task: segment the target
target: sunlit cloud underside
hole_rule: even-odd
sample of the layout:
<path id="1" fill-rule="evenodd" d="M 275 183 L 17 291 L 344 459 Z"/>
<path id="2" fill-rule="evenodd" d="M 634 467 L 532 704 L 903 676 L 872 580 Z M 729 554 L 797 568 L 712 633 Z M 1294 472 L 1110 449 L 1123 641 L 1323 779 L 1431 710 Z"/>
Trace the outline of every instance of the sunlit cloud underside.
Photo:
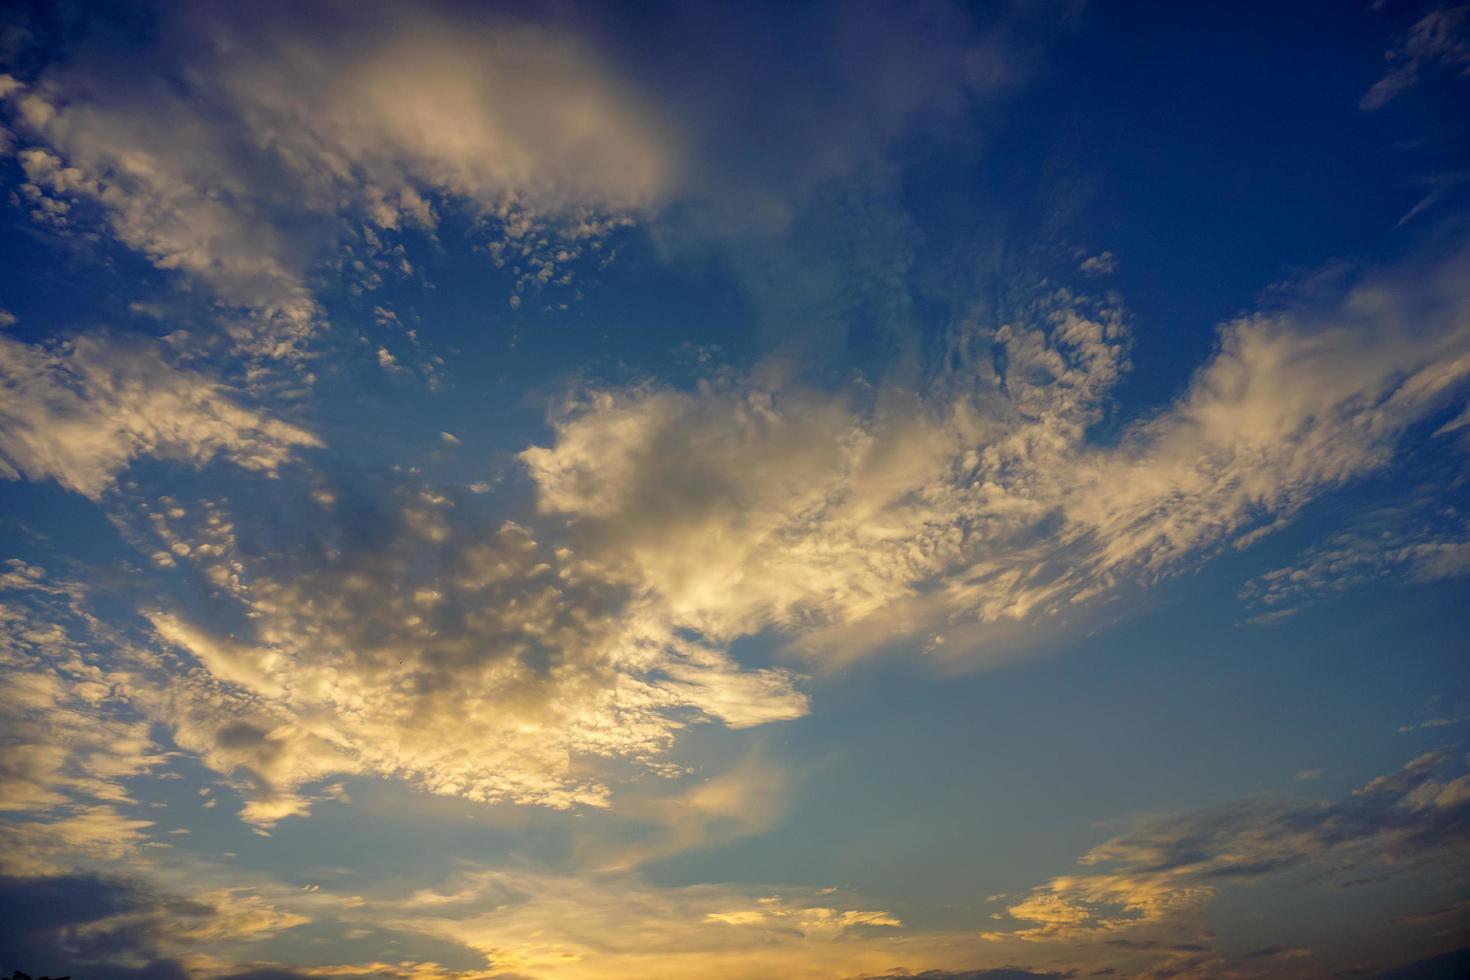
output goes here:
<path id="1" fill-rule="evenodd" d="M 1470 567 L 1470 243 L 1465 119 L 1470 7 L 1431 3 L 1308 12 L 1057 3 L 490 7 L 200 4 L 19 7 L 3 15 L 0 357 L 0 971 L 102 978 L 926 978 L 1451 976 L 1470 966 L 1470 677 L 1463 657 Z"/>

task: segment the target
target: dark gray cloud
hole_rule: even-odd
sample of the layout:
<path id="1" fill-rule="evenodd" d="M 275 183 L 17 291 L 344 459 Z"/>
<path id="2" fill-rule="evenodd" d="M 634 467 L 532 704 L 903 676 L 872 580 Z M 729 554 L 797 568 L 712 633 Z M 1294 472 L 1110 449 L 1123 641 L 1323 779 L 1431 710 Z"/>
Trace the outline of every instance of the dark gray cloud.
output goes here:
<path id="1" fill-rule="evenodd" d="M 35 976 L 46 975 L 105 980 L 185 980 L 187 974 L 179 962 L 159 957 L 158 938 L 162 922 L 169 917 L 189 919 L 208 915 L 211 910 L 193 903 L 164 900 L 134 884 L 118 879 L 82 874 L 42 878 L 0 877 L 0 968 L 5 975 L 18 968 Z M 141 961 L 143 966 L 121 965 Z"/>

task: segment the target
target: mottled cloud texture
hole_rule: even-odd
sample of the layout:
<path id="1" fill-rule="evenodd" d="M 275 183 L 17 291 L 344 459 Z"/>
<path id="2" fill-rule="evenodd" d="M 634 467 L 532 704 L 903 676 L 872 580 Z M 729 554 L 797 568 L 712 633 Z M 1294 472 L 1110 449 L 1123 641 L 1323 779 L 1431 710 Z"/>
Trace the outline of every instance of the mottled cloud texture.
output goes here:
<path id="1" fill-rule="evenodd" d="M 1217 350 L 1168 409 L 1125 430 L 1113 446 L 1089 441 L 1126 364 L 1127 335 L 1120 314 L 1062 293 L 1041 300 L 1025 319 L 991 326 L 976 321 L 956 333 L 944 365 L 918 393 L 877 387 L 834 393 L 765 386 L 751 380 L 718 381 L 689 394 L 647 387 L 592 391 L 556 415 L 556 443 L 524 452 L 543 510 L 571 518 L 574 536 L 662 596 L 679 624 L 722 638 L 775 625 L 807 634 L 814 650 L 840 643 L 842 650 L 931 628 L 940 640 L 946 631 L 1058 616 L 1113 592 L 1154 582 L 1229 544 L 1245 546 L 1282 524 L 1314 497 L 1387 466 L 1403 434 L 1461 402 L 1470 362 L 1470 254 L 1462 252 L 1400 268 L 1366 272 L 1351 286 L 1221 325 Z"/>
<path id="2" fill-rule="evenodd" d="M 1281 942 L 1241 951 L 1219 941 L 1208 915 L 1236 889 L 1273 882 L 1337 892 L 1360 880 L 1463 881 L 1470 813 L 1463 749 L 1439 748 L 1334 799 L 1257 795 L 1112 826 L 988 905 L 881 901 L 840 883 L 804 884 L 801 848 L 783 854 L 790 876 L 764 884 L 755 869 L 701 884 L 699 860 L 745 861 L 741 847 L 789 819 L 798 787 L 851 747 L 821 728 L 857 703 L 823 700 L 859 660 L 921 652 L 950 670 L 1008 663 L 1136 612 L 1151 591 L 1279 542 L 1313 507 L 1390 477 L 1408 486 L 1232 578 L 1225 600 L 1258 627 L 1375 583 L 1443 583 L 1470 574 L 1470 518 L 1462 504 L 1470 387 L 1470 248 L 1457 227 L 1381 260 L 1298 275 L 1223 323 L 1159 401 L 1140 407 L 1128 388 L 1135 343 L 1124 253 L 1066 246 L 1061 270 L 1016 273 L 1003 303 L 886 245 L 908 236 L 899 156 L 945 136 L 985 145 L 986 108 L 1040 71 L 1034 21 L 1071 25 L 1070 5 L 1011 3 L 983 15 L 939 5 L 822 8 L 792 27 L 802 61 L 784 89 L 765 78 L 774 39 L 736 10 L 716 30 L 684 24 L 677 52 L 656 57 L 596 10 L 396 6 L 200 4 L 164 8 L 115 52 L 76 47 L 0 77 L 10 204 L 35 240 L 138 291 L 95 301 L 109 317 L 0 315 L 0 474 L 18 502 L 0 584 L 0 951 L 23 967 L 104 977 L 802 978 L 1314 975 L 1313 950 Z M 866 317 L 871 296 L 893 287 L 873 332 L 887 342 L 912 327 L 910 276 L 943 277 L 950 308 L 929 336 L 835 366 L 788 337 L 757 352 L 684 347 L 666 377 L 615 351 L 665 343 L 643 280 L 684 261 L 708 316 L 776 310 L 819 331 L 834 293 Z M 464 259 L 472 294 L 447 319 L 564 309 L 633 242 L 634 287 L 565 331 L 566 344 L 609 347 L 512 393 L 521 318 L 493 338 L 437 332 L 382 296 L 405 281 L 433 294 L 419 257 Z M 1361 106 L 1403 100 L 1432 68 L 1464 69 L 1466 9 L 1447 6 L 1418 20 Z M 837 238 L 853 247 L 809 262 L 797 243 L 817 205 L 849 196 L 872 207 Z M 359 806 L 362 869 L 331 864 L 332 840 L 288 836 Z M 513 365 L 495 377 L 456 375 L 457 360 L 502 358 Z M 1454 929 L 1465 910 L 1450 903 L 1413 928 Z M 1299 771 L 1315 791 L 1332 768 Z M 426 449 L 398 452 L 420 428 Z"/>

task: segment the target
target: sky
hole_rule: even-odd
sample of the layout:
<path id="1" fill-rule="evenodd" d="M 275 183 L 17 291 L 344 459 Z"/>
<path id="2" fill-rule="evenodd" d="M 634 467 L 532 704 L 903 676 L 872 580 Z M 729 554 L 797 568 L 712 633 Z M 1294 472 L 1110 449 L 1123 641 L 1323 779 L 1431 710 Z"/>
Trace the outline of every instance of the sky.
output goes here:
<path id="1" fill-rule="evenodd" d="M 1457 977 L 1470 971 L 1470 4 L 1422 0 L 1287 3 L 954 2 L 133 2 L 38 0 L 0 10 L 0 972 L 107 980 L 513 980 Z"/>

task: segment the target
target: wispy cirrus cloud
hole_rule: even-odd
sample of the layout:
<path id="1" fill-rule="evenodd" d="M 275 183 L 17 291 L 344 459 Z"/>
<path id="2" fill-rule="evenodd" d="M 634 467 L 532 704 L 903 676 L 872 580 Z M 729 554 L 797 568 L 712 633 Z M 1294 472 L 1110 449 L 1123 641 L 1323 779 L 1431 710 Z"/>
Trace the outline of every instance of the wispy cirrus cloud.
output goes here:
<path id="1" fill-rule="evenodd" d="M 1436 67 L 1459 71 L 1470 77 L 1470 5 L 1441 5 L 1415 22 L 1400 43 L 1385 54 L 1390 70 L 1363 95 L 1360 105 L 1365 110 L 1379 109 L 1419 82 L 1424 73 Z"/>
<path id="2" fill-rule="evenodd" d="M 1470 519 L 1452 506 L 1434 504 L 1441 496 L 1430 492 L 1419 500 L 1358 515 L 1345 527 L 1303 553 L 1293 563 L 1267 571 L 1248 582 L 1241 592 L 1242 599 L 1276 614 L 1292 611 L 1310 602 L 1341 595 L 1379 581 L 1427 582 L 1470 575 Z"/>

